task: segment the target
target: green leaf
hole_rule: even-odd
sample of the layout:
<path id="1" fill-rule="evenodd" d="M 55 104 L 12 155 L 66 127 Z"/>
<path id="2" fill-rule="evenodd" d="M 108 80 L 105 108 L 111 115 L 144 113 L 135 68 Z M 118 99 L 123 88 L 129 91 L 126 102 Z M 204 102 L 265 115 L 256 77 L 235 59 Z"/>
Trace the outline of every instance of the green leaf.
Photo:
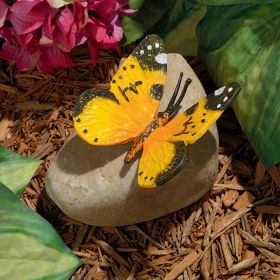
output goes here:
<path id="1" fill-rule="evenodd" d="M 207 10 L 207 6 L 199 4 L 194 0 L 177 0 L 172 7 L 158 23 L 155 27 L 156 32 L 164 39 L 166 46 L 167 52 L 173 52 L 191 56 L 197 55 L 198 41 L 196 33 L 196 29 L 198 24 L 205 15 Z"/>
<path id="2" fill-rule="evenodd" d="M 280 3 L 262 5 L 208 6 L 207 14 L 198 27 L 199 52 L 218 86 L 234 81 L 239 82 L 242 86 L 242 90 L 233 105 L 238 119 L 243 129 L 256 151 L 267 166 L 280 162 L 280 154 L 279 150 L 280 142 L 280 127 L 279 123 L 280 117 L 280 41 Z M 219 24 L 216 23 L 218 18 Z"/>
<path id="3" fill-rule="evenodd" d="M 0 279 L 19 279 L 23 280 L 42 279 L 60 279 L 62 280 L 69 279 L 72 274 L 81 263 L 81 262 L 66 246 L 62 240 L 50 224 L 39 215 L 20 202 L 16 196 L 6 187 L 0 183 L 0 274 Z"/>
<path id="4" fill-rule="evenodd" d="M 171 8 L 175 1 L 169 0 L 157 0 L 153 1 L 147 0 L 129 0 L 129 7 L 138 10 L 135 14 L 123 18 L 122 21 L 125 37 L 124 41 L 122 42 L 127 44 L 137 40 L 143 36 L 145 32 L 151 29 L 151 27 L 157 23 L 167 11 Z"/>
<path id="5" fill-rule="evenodd" d="M 5 185 L 9 187 L 15 194 L 19 196 L 28 183 L 38 167 L 42 161 L 39 160 L 27 158 L 23 156 L 17 154 L 1 146 L 0 147 L 0 182 Z"/>
<path id="6" fill-rule="evenodd" d="M 145 32 L 149 31 L 160 35 L 165 41 L 167 51 L 180 53 L 184 55 L 197 55 L 197 42 L 196 29 L 197 25 L 206 13 L 206 5 L 202 5 L 195 0 L 178 0 L 174 1 L 168 0 L 158 0 L 154 1 L 144 0 L 130 0 L 128 5 L 132 8 L 137 9 L 137 13 L 132 16 L 123 18 L 123 27 L 126 40 L 123 43 L 129 43 L 138 39 L 143 36 Z M 187 34 L 187 36 L 182 36 L 183 34 Z"/>
<path id="7" fill-rule="evenodd" d="M 185 55 L 197 55 L 197 45 L 198 45 L 196 33 L 197 25 L 204 16 L 207 10 L 207 5 L 213 5 L 254 4 L 261 4 L 276 3 L 280 0 L 174 0 L 157 0 L 153 1 L 145 0 L 129 0 L 129 7 L 138 10 L 135 14 L 123 18 L 122 21 L 125 37 L 121 43 L 127 44 L 137 40 L 143 36 L 147 31 L 156 33 L 162 37 L 165 41 L 168 52 L 176 52 Z"/>

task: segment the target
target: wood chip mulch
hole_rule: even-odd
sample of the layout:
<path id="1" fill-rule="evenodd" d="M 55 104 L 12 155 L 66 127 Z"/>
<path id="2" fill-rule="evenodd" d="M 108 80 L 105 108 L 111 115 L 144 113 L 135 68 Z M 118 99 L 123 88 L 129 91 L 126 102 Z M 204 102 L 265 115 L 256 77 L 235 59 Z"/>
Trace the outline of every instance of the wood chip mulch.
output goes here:
<path id="1" fill-rule="evenodd" d="M 73 127 L 71 111 L 75 101 L 82 91 L 90 87 L 108 88 L 110 79 L 118 68 L 121 54 L 103 53 L 96 67 L 92 68 L 88 55 L 81 50 L 76 55 L 76 68 L 56 71 L 52 74 L 42 74 L 36 71 L 17 72 L 12 64 L 3 63 L 0 72 L 0 144 L 20 154 L 44 161 L 23 194 L 21 198 L 30 208 L 37 211 L 55 227 L 65 242 L 84 263 L 71 278 L 72 280 L 109 279 L 129 280 L 162 279 L 168 280 L 215 279 L 275 279 L 280 279 L 280 166 L 274 166 L 267 169 L 256 155 L 241 130 L 231 110 L 227 111 L 218 123 L 220 138 L 219 173 L 212 190 L 195 204 L 171 214 L 148 222 L 122 227 L 99 227 L 83 224 L 68 217 L 59 210 L 48 197 L 44 189 L 45 175 L 49 165 L 62 145 L 73 132 Z M 187 59 L 204 85 L 207 93 L 215 89 L 210 77 L 198 58 Z"/>

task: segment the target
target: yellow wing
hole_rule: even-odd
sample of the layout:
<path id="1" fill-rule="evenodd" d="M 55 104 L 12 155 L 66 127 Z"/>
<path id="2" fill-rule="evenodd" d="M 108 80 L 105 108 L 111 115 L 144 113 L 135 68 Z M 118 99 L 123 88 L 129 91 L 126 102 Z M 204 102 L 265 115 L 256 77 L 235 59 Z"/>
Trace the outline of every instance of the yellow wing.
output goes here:
<path id="1" fill-rule="evenodd" d="M 235 84 L 230 84 L 217 90 L 212 94 L 202 99 L 183 113 L 176 117 L 164 126 L 159 127 L 153 132 L 150 135 L 144 143 L 143 148 L 143 152 L 140 160 L 138 172 L 138 184 L 143 187 L 150 188 L 158 186 L 163 184 L 174 177 L 185 165 L 186 159 L 186 145 L 194 143 L 205 134 L 208 129 L 220 116 L 223 112 L 230 104 L 240 90 L 240 85 L 233 83 Z"/>
<path id="2" fill-rule="evenodd" d="M 132 53 L 120 67 L 110 84 L 110 91 L 93 89 L 84 92 L 76 103 L 73 112 L 75 129 L 78 135 L 90 144 L 99 145 L 108 145 L 127 142 L 141 133 L 150 122 L 152 121 L 157 110 L 161 99 L 166 78 L 167 64 L 167 56 L 164 52 L 163 42 L 157 35 L 149 35 L 138 45 Z"/>
<path id="3" fill-rule="evenodd" d="M 236 83 L 232 83 L 218 89 L 213 93 L 202 99 L 200 101 L 172 120 L 163 127 L 162 135 L 167 135 L 164 136 L 165 140 L 177 142 L 178 141 L 183 141 L 187 144 L 192 144 L 201 138 L 207 131 L 216 121 L 221 115 L 230 105 L 240 90 L 240 86 Z"/>
<path id="4" fill-rule="evenodd" d="M 148 188 L 153 188 L 163 184 L 172 178 L 185 166 L 186 156 L 186 146 L 184 142 L 171 142 L 157 141 L 153 138 L 148 138 L 144 143 L 142 157 L 141 155 L 138 171 L 138 183 L 141 187 Z"/>

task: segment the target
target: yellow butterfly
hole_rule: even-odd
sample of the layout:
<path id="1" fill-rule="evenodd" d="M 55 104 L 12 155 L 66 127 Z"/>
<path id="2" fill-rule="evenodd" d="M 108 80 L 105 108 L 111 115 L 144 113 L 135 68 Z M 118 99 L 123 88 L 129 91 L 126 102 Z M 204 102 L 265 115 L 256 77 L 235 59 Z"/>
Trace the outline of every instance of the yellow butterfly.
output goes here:
<path id="1" fill-rule="evenodd" d="M 233 83 L 218 89 L 213 93 L 202 99 L 183 113 L 174 117 L 191 81 L 190 78 L 186 80 L 182 91 L 177 99 L 183 74 L 181 73 L 175 90 L 165 111 L 156 113 L 163 93 L 166 78 L 167 68 L 167 58 L 162 41 L 157 35 L 149 35 L 140 43 L 122 65 L 111 81 L 109 90 L 93 89 L 84 91 L 74 106 L 73 113 L 75 130 L 80 137 L 90 144 L 95 145 L 112 145 L 132 141 L 131 147 L 124 160 L 125 164 L 131 162 L 139 152 L 142 152 L 138 170 L 138 183 L 141 187 L 152 188 L 163 184 L 174 177 L 185 165 L 187 145 L 196 142 L 220 116 L 229 105 L 240 90 L 240 85 Z"/>

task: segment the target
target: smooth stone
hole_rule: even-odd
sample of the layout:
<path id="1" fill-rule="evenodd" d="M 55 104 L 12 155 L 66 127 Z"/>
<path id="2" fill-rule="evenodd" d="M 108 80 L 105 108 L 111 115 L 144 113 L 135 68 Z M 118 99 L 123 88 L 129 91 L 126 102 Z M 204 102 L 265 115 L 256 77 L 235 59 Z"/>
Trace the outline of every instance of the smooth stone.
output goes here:
<path id="1" fill-rule="evenodd" d="M 153 219 L 167 214 L 192 204 L 204 195 L 212 186 L 218 170 L 218 136 L 216 127 L 214 124 L 209 131 L 197 142 L 189 147 L 188 155 L 189 159 L 185 168 L 171 180 L 162 186 L 154 189 L 145 189 L 138 186 L 137 181 L 137 174 L 138 160 L 128 165 L 123 162 L 124 158 L 129 146 L 128 144 L 113 146 L 93 146 L 86 143 L 76 135 L 72 135 L 59 152 L 57 156 L 50 166 L 46 177 L 46 189 L 49 196 L 59 207 L 65 213 L 71 218 L 89 224 L 100 226 L 117 226 L 137 223 Z M 184 73 L 183 80 L 190 77 L 192 81 L 179 112 L 183 112 L 194 103 L 205 96 L 204 90 L 196 75 L 182 56 L 177 54 L 168 54 L 168 78 L 161 104 L 160 109 L 165 109 L 174 90 L 180 72 Z"/>

